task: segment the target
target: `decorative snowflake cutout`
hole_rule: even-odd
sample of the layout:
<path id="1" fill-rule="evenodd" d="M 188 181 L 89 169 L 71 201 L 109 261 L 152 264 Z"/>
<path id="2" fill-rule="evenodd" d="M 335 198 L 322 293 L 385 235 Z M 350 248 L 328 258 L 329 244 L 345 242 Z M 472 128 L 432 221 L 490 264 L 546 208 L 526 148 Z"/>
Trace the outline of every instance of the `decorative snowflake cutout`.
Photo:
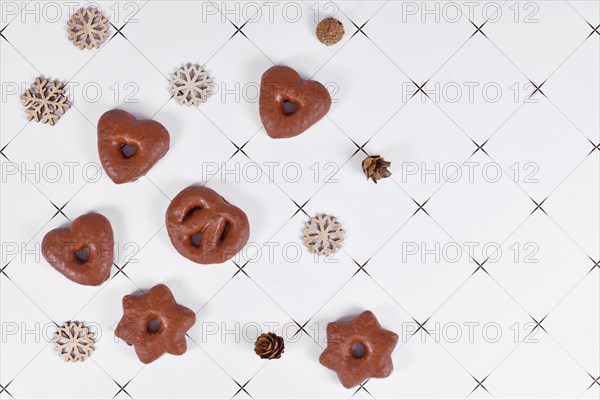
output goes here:
<path id="1" fill-rule="evenodd" d="M 309 221 L 305 223 L 306 227 L 303 232 L 304 236 L 303 238 L 305 244 L 311 253 L 315 253 L 319 255 L 323 255 L 327 256 L 338 251 L 344 239 L 344 231 L 335 217 L 322 214 L 314 217 Z"/>
<path id="2" fill-rule="evenodd" d="M 65 84 L 57 81 L 50 82 L 46 79 L 39 76 L 26 92 L 22 94 L 21 98 L 24 106 L 26 107 L 27 119 L 49 124 L 54 125 L 59 118 L 70 108 L 64 89 Z"/>
<path id="3" fill-rule="evenodd" d="M 170 92 L 179 104 L 184 104 L 188 106 L 196 106 L 206 102 L 211 91 L 213 84 L 207 73 L 202 67 L 195 65 L 187 64 L 172 74 L 170 81 Z"/>
<path id="4" fill-rule="evenodd" d="M 55 343 L 55 348 L 64 360 L 73 362 L 84 361 L 89 357 L 94 349 L 93 345 L 95 344 L 94 336 L 95 334 L 86 326 L 81 322 L 65 322 L 58 330 L 55 334 L 52 342 Z"/>
<path id="5" fill-rule="evenodd" d="M 105 40 L 108 36 L 109 24 L 107 19 L 97 8 L 82 8 L 76 11 L 68 22 L 68 27 L 67 31 L 69 35 L 69 40 L 76 46 L 82 50 L 87 49 L 98 48 Z"/>

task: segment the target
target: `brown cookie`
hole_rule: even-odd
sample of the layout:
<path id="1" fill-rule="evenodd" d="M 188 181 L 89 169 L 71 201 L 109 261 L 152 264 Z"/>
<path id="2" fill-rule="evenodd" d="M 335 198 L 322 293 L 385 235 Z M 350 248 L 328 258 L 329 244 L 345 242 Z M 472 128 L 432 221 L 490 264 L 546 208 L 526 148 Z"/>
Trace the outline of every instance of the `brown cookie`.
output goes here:
<path id="1" fill-rule="evenodd" d="M 98 151 L 102 166 L 112 181 L 118 184 L 133 181 L 143 176 L 165 155 L 169 148 L 170 136 L 164 125 L 152 120 L 138 120 L 132 115 L 122 110 L 115 109 L 107 112 L 102 115 L 98 123 L 97 133 L 98 137 Z"/>
<path id="2" fill-rule="evenodd" d="M 345 388 L 353 388 L 369 378 L 384 378 L 389 376 L 393 369 L 391 354 L 398 341 L 398 334 L 382 329 L 374 314 L 370 311 L 365 311 L 349 322 L 332 322 L 327 325 L 327 347 L 320 357 L 320 363 L 336 372 L 340 381 Z"/>
<path id="3" fill-rule="evenodd" d="M 101 284 L 108 279 L 113 261 L 113 254 L 114 242 L 111 224 L 104 216 L 96 213 L 89 213 L 76 218 L 69 227 L 54 229 L 45 235 L 42 242 L 42 253 L 48 263 L 67 278 L 77 283 L 84 285 L 96 286 Z"/>
<path id="4" fill-rule="evenodd" d="M 268 135 L 273 138 L 289 138 L 299 135 L 326 115 L 331 105 L 331 100 L 328 90 L 319 82 L 308 80 L 303 80 L 297 72 L 290 67 L 282 66 L 273 66 L 262 75 L 259 102 L 259 111 L 263 125 Z"/>
<path id="5" fill-rule="evenodd" d="M 183 355 L 187 349 L 185 334 L 195 324 L 196 316 L 193 311 L 181 305 L 177 304 L 173 295 L 169 288 L 164 283 L 155 286 L 145 293 L 128 295 L 123 298 L 122 302 L 124 313 L 115 330 L 115 335 L 125 341 L 128 345 L 133 346 L 140 361 L 146 364 L 153 362 L 165 353 L 176 355 Z"/>
<path id="6" fill-rule="evenodd" d="M 209 188 L 198 186 L 191 186 L 180 192 L 172 201 L 166 213 L 166 225 L 171 242 L 177 251 L 185 257 L 197 263 L 204 264 L 222 263 L 231 258 L 241 250 L 249 239 L 249 224 L 246 214 L 240 209 L 229 203 L 217 193 Z"/>

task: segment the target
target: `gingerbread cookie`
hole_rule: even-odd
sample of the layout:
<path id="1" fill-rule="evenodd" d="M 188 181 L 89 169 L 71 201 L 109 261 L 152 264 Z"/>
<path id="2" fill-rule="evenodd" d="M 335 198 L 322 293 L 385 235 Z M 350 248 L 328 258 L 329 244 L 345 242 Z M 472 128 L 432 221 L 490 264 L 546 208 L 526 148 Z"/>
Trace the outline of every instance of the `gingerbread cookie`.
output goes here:
<path id="1" fill-rule="evenodd" d="M 290 67 L 282 66 L 273 66 L 262 75 L 259 102 L 260 116 L 264 127 L 268 135 L 273 138 L 289 138 L 299 135 L 326 115 L 331 105 L 331 100 L 328 90 L 319 82 L 308 80 L 303 80 L 297 72 Z"/>
<path id="2" fill-rule="evenodd" d="M 76 218 L 69 227 L 54 229 L 45 235 L 42 242 L 42 254 L 51 266 L 70 280 L 83 285 L 98 286 L 108 279 L 113 261 L 113 254 L 114 242 L 111 224 L 104 216 L 96 213 L 89 213 Z"/>
<path id="3" fill-rule="evenodd" d="M 107 112 L 102 115 L 98 123 L 97 133 L 98 137 L 98 151 L 102 166 L 112 181 L 118 184 L 133 181 L 143 176 L 165 155 L 169 148 L 170 136 L 164 125 L 152 120 L 138 120 L 132 115 L 122 110 L 115 109 Z"/>
<path id="4" fill-rule="evenodd" d="M 327 347 L 320 357 L 320 363 L 336 372 L 340 381 L 345 388 L 353 388 L 369 378 L 384 378 L 389 376 L 393 369 L 391 354 L 398 341 L 398 334 L 382 329 L 379 323 L 371 311 L 365 311 L 349 322 L 333 322 L 328 324 L 326 329 L 327 337 Z"/>
<path id="5" fill-rule="evenodd" d="M 165 353 L 176 355 L 183 355 L 187 349 L 185 334 L 195 324 L 196 316 L 193 311 L 181 305 L 177 304 L 173 295 L 169 288 L 164 283 L 155 286 L 145 293 L 128 295 L 123 298 L 122 302 L 124 313 L 115 330 L 115 335 L 125 341 L 128 345 L 133 346 L 140 361 L 146 364 L 153 362 Z"/>
<path id="6" fill-rule="evenodd" d="M 206 264 L 223 263 L 239 252 L 249 240 L 249 224 L 246 214 L 240 209 L 229 203 L 217 193 L 209 188 L 198 186 L 191 186 L 179 193 L 172 201 L 166 212 L 166 225 L 171 242 L 177 251 L 185 257 L 197 263 Z"/>

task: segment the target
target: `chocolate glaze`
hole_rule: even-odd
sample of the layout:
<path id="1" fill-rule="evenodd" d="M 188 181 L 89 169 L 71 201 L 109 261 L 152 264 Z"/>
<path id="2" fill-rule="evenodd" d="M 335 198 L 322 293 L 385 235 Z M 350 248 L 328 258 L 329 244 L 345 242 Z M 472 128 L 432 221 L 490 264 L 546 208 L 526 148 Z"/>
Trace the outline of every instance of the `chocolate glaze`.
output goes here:
<path id="1" fill-rule="evenodd" d="M 297 72 L 290 67 L 282 66 L 273 66 L 262 75 L 259 102 L 259 111 L 263 125 L 268 135 L 273 138 L 289 138 L 299 135 L 326 115 L 331 105 L 331 100 L 328 90 L 317 81 L 303 80 Z M 289 113 L 284 112 L 284 102 L 290 102 L 297 106 L 295 110 Z"/>
<path id="2" fill-rule="evenodd" d="M 115 335 L 125 341 L 128 345 L 133 346 L 140 361 L 146 364 L 153 362 L 165 353 L 176 355 L 183 355 L 187 349 L 185 334 L 195 324 L 196 316 L 193 311 L 181 305 L 177 304 L 173 295 L 169 288 L 164 283 L 155 286 L 145 293 L 128 295 L 123 298 L 122 302 L 124 313 L 115 330 Z"/>
<path id="3" fill-rule="evenodd" d="M 111 224 L 104 216 L 96 213 L 89 213 L 76 218 L 69 227 L 54 229 L 45 235 L 42 242 L 42 254 L 51 266 L 70 280 L 83 285 L 98 286 L 108 279 L 113 261 L 113 254 L 114 242 Z"/>
<path id="4" fill-rule="evenodd" d="M 185 257 L 197 263 L 204 264 L 222 263 L 229 259 L 239 252 L 247 242 L 249 238 L 249 224 L 246 214 L 240 209 L 230 204 L 217 193 L 209 188 L 198 186 L 191 186 L 179 193 L 172 201 L 166 212 L 166 225 L 171 242 L 177 251 Z M 195 236 L 198 240 L 194 243 Z"/>
<path id="5" fill-rule="evenodd" d="M 115 109 L 104 113 L 99 120 L 97 132 L 98 138 L 98 150 L 101 163 L 108 176 L 117 184 L 133 181 L 144 175 L 165 155 L 169 148 L 170 137 L 168 132 L 164 126 L 154 120 L 138 120 L 132 115 L 122 110 Z M 122 149 L 125 144 L 135 149 L 135 153 L 128 157 L 124 155 Z"/>
<path id="6" fill-rule="evenodd" d="M 384 378 L 389 376 L 393 369 L 391 354 L 398 341 L 398 334 L 382 329 L 374 314 L 370 311 L 365 311 L 349 322 L 340 321 L 329 323 L 326 330 L 327 336 L 327 347 L 319 359 L 321 364 L 335 371 L 342 385 L 347 388 L 355 387 L 369 378 Z M 363 347 L 364 351 L 363 357 L 358 357 L 354 354 L 352 349 L 357 343 Z"/>

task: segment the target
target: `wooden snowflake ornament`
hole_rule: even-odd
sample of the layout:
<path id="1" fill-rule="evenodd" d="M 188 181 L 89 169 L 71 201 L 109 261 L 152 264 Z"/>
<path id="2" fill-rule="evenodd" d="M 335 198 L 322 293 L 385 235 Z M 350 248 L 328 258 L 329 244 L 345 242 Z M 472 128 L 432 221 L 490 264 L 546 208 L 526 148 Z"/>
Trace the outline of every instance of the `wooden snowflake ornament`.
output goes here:
<path id="1" fill-rule="evenodd" d="M 109 27 L 109 23 L 106 17 L 98 9 L 90 7 L 91 8 L 82 8 L 76 11 L 68 22 L 68 27 L 67 29 L 70 41 L 82 50 L 85 49 L 99 48 L 108 36 Z"/>
<path id="2" fill-rule="evenodd" d="M 55 333 L 52 341 L 55 345 L 55 349 L 66 362 L 70 362 L 85 361 L 91 354 L 94 349 L 93 345 L 95 344 L 94 333 L 86 326 L 81 322 L 65 322 Z"/>
<path id="3" fill-rule="evenodd" d="M 306 227 L 303 232 L 304 236 L 304 243 L 311 253 L 315 253 L 319 255 L 323 255 L 327 256 L 334 253 L 339 250 L 344 239 L 344 231 L 335 217 L 322 214 L 314 217 L 309 221 L 305 223 Z"/>
<path id="4" fill-rule="evenodd" d="M 197 106 L 206 102 L 211 92 L 213 85 L 212 80 L 204 69 L 197 65 L 187 64 L 172 74 L 170 81 L 170 92 L 179 104 L 184 104 L 188 106 Z"/>
<path id="5" fill-rule="evenodd" d="M 28 90 L 23 93 L 21 97 L 24 107 L 25 105 L 28 120 L 33 120 L 37 122 L 47 123 L 51 126 L 71 107 L 65 94 L 64 83 L 56 81 L 50 82 L 46 79 L 42 77 L 38 77 Z"/>

